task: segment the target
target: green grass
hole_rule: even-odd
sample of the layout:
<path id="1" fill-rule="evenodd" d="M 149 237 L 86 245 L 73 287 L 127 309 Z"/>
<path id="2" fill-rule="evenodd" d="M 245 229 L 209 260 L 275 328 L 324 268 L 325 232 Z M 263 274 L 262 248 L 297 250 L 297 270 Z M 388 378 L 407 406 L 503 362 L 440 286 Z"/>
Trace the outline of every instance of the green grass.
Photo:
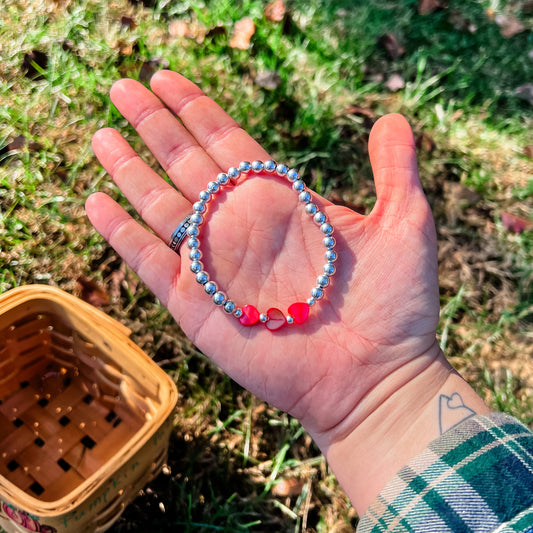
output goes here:
<path id="1" fill-rule="evenodd" d="M 319 452 L 296 421 L 258 401 L 212 366 L 182 335 L 165 310 L 94 231 L 84 215 L 83 202 L 94 190 L 103 190 L 124 201 L 90 151 L 90 137 L 99 126 L 116 126 L 155 167 L 153 159 L 107 98 L 113 81 L 127 75 L 147 83 L 150 71 L 162 65 L 182 73 L 199 84 L 278 159 L 288 160 L 305 170 L 315 190 L 369 210 L 375 202 L 366 146 L 372 121 L 386 112 L 401 112 L 411 121 L 419 147 L 421 176 L 437 222 L 440 250 L 442 317 L 438 335 L 453 363 L 491 404 L 531 424 L 533 291 L 533 231 L 516 235 L 501 225 L 502 210 L 532 220 L 533 163 L 523 150 L 532 143 L 532 104 L 516 95 L 516 88 L 533 80 L 533 18 L 516 3 L 500 1 L 448 2 L 449 7 L 421 16 L 417 1 L 287 1 L 287 15 L 281 24 L 265 19 L 263 1 L 158 1 L 132 4 L 127 1 L 80 0 L 61 3 L 11 1 L 0 17 L 0 291 L 28 283 L 49 283 L 80 295 L 80 277 L 96 281 L 111 298 L 104 310 L 131 327 L 133 339 L 177 380 L 180 396 L 167 473 L 160 476 L 128 510 L 112 531 L 159 531 L 172 527 L 180 531 L 353 531 L 357 518 Z M 248 51 L 232 49 L 228 44 L 235 21 L 250 15 L 257 26 Z M 495 17 L 512 15 L 519 19 L 526 29 L 510 38 L 503 37 Z M 273 90 L 264 88 L 254 81 L 264 71 L 276 71 L 279 83 Z M 170 36 L 170 23 L 183 20 L 195 38 Z M 33 61 L 33 76 L 25 75 L 24 60 L 33 51 L 45 53 L 46 63 Z M 400 74 L 406 87 L 393 93 L 385 85 L 392 74 Z M 21 135 L 24 140 L 11 150 L 8 145 Z M 125 15 L 134 21 L 133 25 L 120 23 Z"/>

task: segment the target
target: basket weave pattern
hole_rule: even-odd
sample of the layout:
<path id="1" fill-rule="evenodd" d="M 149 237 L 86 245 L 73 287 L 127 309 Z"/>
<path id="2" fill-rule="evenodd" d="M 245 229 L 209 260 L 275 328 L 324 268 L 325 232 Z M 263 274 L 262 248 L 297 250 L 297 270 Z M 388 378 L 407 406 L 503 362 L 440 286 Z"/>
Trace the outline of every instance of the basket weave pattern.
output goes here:
<path id="1" fill-rule="evenodd" d="M 177 398 L 175 385 L 127 336 L 128 330 L 102 313 L 62 291 L 46 287 L 24 287 L 0 296 L 0 531 L 47 531 L 103 532 L 113 523 L 142 486 L 159 471 L 166 457 L 169 433 L 171 429 L 170 416 Z"/>
<path id="2" fill-rule="evenodd" d="M 122 447 L 144 423 L 145 414 L 138 406 L 117 400 L 125 386 L 109 364 L 104 363 L 103 354 L 97 352 L 93 345 L 68 328 L 55 316 L 38 314 L 12 324 L 0 334 L 3 344 L 0 348 L 0 445 L 1 454 L 0 474 L 23 490 L 42 500 L 49 501 L 60 499 L 89 477 Z"/>

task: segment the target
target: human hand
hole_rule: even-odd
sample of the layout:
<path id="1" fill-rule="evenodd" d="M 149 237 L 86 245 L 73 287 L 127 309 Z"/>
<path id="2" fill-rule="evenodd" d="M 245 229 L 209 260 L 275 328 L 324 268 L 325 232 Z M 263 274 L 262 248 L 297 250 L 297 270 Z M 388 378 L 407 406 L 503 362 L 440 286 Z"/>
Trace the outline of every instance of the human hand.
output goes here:
<path id="1" fill-rule="evenodd" d="M 318 197 L 314 200 L 335 227 L 337 270 L 325 298 L 312 307 L 309 321 L 272 332 L 261 325 L 246 327 L 214 305 L 190 272 L 187 245 L 181 246 L 181 257 L 167 247 L 174 228 L 190 213 L 200 191 L 220 173 L 244 160 L 268 160 L 269 155 L 194 84 L 176 73 L 161 71 L 151 79 L 152 92 L 133 80 L 121 80 L 112 87 L 111 98 L 124 117 L 133 125 L 180 193 L 144 163 L 116 130 L 104 129 L 95 134 L 92 145 L 98 158 L 153 233 L 130 217 L 118 204 L 102 193 L 93 194 L 86 203 L 87 214 L 95 227 L 141 277 L 172 314 L 192 342 L 241 385 L 263 399 L 298 418 L 324 451 L 350 434 L 376 411 L 391 395 L 438 363 L 429 381 L 442 383 L 448 375 L 436 339 L 439 305 L 435 232 L 431 213 L 419 182 L 413 137 L 406 120 L 395 114 L 379 119 L 372 132 L 369 147 L 378 200 L 367 217 Z M 286 310 L 291 303 L 306 300 L 325 259 L 319 231 L 301 208 L 287 181 L 278 178 L 251 177 L 219 198 L 203 232 L 204 267 L 240 306 L 249 302 L 261 310 L 273 306 Z"/>

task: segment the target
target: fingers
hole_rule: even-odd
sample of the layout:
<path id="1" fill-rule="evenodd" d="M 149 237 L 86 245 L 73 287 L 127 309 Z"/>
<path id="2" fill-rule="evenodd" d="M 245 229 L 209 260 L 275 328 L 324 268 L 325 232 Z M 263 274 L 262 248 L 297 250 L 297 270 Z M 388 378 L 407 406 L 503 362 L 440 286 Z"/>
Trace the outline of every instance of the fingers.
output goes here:
<path id="1" fill-rule="evenodd" d="M 203 93 L 200 88 L 186 78 L 172 71 L 160 71 L 153 76 L 151 82 L 152 89 L 161 99 L 180 119 L 188 130 L 218 165 L 225 169 L 243 160 L 264 160 L 269 158 L 268 153 L 254 140 L 225 112 L 212 100 Z"/>
<path id="2" fill-rule="evenodd" d="M 180 257 L 163 243 L 160 239 L 141 226 L 115 202 L 104 193 L 95 193 L 88 198 L 86 204 L 86 212 L 91 222 L 96 229 L 138 274 L 162 302 L 166 305 L 171 291 L 177 282 L 180 266 Z"/>
<path id="3" fill-rule="evenodd" d="M 369 142 L 369 153 L 376 187 L 377 201 L 371 214 L 379 216 L 388 215 L 396 216 L 416 212 L 425 201 L 420 182 L 418 172 L 415 143 L 411 129 L 405 118 L 398 114 L 391 114 L 378 119 L 371 132 Z"/>
<path id="4" fill-rule="evenodd" d="M 220 168 L 199 145 L 194 138 L 155 95 L 141 84 L 131 79 L 123 79 L 116 82 L 113 86 L 110 93 L 111 99 L 121 113 L 137 131 L 147 146 L 157 159 L 165 171 L 185 197 L 192 201 L 206 183 L 220 172 Z"/>
<path id="5" fill-rule="evenodd" d="M 216 104 L 191 82 L 176 73 L 165 71 L 155 74 L 152 80 L 153 93 L 134 80 L 124 79 L 115 83 L 111 91 L 111 99 L 125 118 L 132 124 L 172 180 L 187 199 L 192 202 L 209 181 L 213 180 L 219 172 L 244 160 L 262 159 L 268 157 L 267 153 L 250 137 Z M 182 122 L 176 119 L 174 112 Z"/>
<path id="6" fill-rule="evenodd" d="M 191 210 L 191 204 L 168 183 L 162 179 L 140 158 L 119 133 L 111 129 L 104 129 L 99 131 L 94 135 L 92 143 L 93 149 L 99 160 L 132 205 L 149 226 L 167 243 L 171 234 L 177 225 Z"/>

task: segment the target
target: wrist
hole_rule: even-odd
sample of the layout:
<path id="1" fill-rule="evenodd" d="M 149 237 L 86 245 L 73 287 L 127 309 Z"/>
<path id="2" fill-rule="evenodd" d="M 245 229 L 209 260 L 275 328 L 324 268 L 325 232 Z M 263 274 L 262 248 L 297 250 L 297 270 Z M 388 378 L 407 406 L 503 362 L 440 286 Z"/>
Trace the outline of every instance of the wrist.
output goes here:
<path id="1" fill-rule="evenodd" d="M 378 385 L 362 400 L 351 415 L 354 421 L 350 430 L 337 428 L 335 434 L 323 435 L 315 438 L 340 482 L 358 513 L 362 514 L 388 481 L 403 466 L 443 432 L 471 416 L 488 413 L 489 409 L 468 384 L 460 377 L 446 360 L 436 343 L 431 350 L 397 370 Z"/>

